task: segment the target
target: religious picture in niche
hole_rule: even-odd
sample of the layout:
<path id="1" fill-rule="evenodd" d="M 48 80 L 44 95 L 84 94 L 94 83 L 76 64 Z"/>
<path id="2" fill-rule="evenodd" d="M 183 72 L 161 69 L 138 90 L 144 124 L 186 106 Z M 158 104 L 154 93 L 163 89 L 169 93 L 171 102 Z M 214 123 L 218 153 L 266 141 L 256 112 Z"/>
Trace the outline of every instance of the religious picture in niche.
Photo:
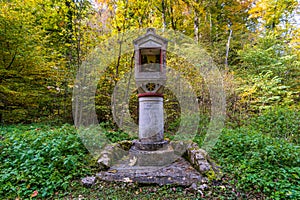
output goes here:
<path id="1" fill-rule="evenodd" d="M 140 72 L 160 72 L 161 70 L 160 63 L 161 65 L 161 50 L 159 49 L 141 49 L 140 51 L 141 59 Z"/>

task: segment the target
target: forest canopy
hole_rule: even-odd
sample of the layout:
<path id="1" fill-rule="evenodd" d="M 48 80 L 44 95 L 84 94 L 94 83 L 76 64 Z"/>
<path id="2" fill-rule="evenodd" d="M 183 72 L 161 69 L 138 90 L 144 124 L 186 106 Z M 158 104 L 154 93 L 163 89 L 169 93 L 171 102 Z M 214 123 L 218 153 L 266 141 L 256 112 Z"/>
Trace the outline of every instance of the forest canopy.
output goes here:
<path id="1" fill-rule="evenodd" d="M 94 1 L 80 0 L 25 0 L 0 1 L 0 118 L 2 123 L 28 123 L 49 120 L 53 121 L 72 122 L 72 92 L 77 71 L 90 53 L 102 42 L 113 36 L 118 37 L 122 42 L 122 36 L 126 31 L 152 27 L 164 30 L 170 29 L 182 33 L 191 38 L 212 57 L 223 75 L 227 99 L 227 118 L 238 123 L 242 119 L 270 108 L 278 106 L 299 109 L 299 68 L 300 54 L 299 25 L 297 21 L 299 9 L 297 0 L 230 0 L 226 1 L 212 0 L 205 1 L 191 0 L 152 0 L 148 1 L 122 0 L 115 1 L 101 0 Z M 131 55 L 122 55 L 107 67 L 105 74 L 100 78 L 99 85 L 101 89 L 96 92 L 96 109 L 99 121 L 112 121 L 111 106 L 111 95 L 115 85 L 123 74 L 131 68 Z M 170 54 L 167 61 L 171 68 L 181 69 L 187 80 L 193 83 L 198 79 L 193 86 L 203 107 L 209 107 L 209 96 L 200 77 L 194 77 L 191 70 L 184 67 L 186 61 Z M 174 108 L 170 115 L 174 117 Z M 170 109 L 175 107 L 169 104 Z"/>

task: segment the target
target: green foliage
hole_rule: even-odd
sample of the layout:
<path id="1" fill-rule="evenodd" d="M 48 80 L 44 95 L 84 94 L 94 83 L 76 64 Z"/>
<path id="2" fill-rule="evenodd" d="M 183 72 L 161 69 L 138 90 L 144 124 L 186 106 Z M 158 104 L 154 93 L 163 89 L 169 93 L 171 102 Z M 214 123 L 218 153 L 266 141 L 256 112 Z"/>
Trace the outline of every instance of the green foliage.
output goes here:
<path id="1" fill-rule="evenodd" d="M 257 75 L 253 75 L 247 79 L 247 84 L 245 84 L 239 88 L 241 98 L 240 103 L 247 105 L 248 112 L 251 113 L 259 112 L 259 111 L 267 109 L 273 106 L 280 106 L 278 105 L 284 106 L 293 105 L 295 96 L 296 93 L 288 89 L 291 87 L 282 84 L 282 78 L 276 76 L 270 71 Z"/>
<path id="2" fill-rule="evenodd" d="M 213 156 L 218 160 L 228 174 L 232 174 L 232 178 L 236 180 L 236 184 L 239 188 L 250 191 L 262 192 L 271 199 L 299 199 L 300 195 L 300 188 L 298 183 L 300 179 L 300 168 L 299 129 L 299 111 L 297 110 L 284 107 L 276 107 L 267 110 L 259 115 L 248 120 L 243 127 L 234 129 L 225 129 L 222 134 L 213 152 Z"/>
<path id="3" fill-rule="evenodd" d="M 116 131 L 110 130 L 106 130 L 105 133 L 104 133 L 107 138 L 113 143 L 114 143 L 125 140 L 129 140 L 136 139 L 136 138 L 131 137 L 129 134 L 122 131 Z"/>
<path id="4" fill-rule="evenodd" d="M 88 50 L 89 45 L 81 46 L 83 43 L 83 33 L 79 29 L 84 27 L 83 20 L 88 14 L 86 12 L 90 5 L 89 1 L 84 1 L 76 2 L 67 0 L 65 1 L 40 0 L 28 1 L 13 0 L 13 1 L 0 1 L 0 92 L 0 120 L 9 124 L 23 122 L 27 123 L 40 121 L 46 118 L 50 119 L 54 116 L 59 117 L 64 117 L 64 121 L 70 121 L 71 105 L 71 92 L 76 70 L 84 55 Z M 90 41 L 86 38 L 85 42 Z"/>
<path id="5" fill-rule="evenodd" d="M 229 63 L 235 63 L 235 67 L 228 65 L 228 74 L 235 74 L 235 81 L 224 75 L 225 90 L 229 91 L 230 123 L 240 120 L 238 125 L 245 124 L 242 128 L 234 130 L 225 130 L 218 145 L 215 154 L 229 173 L 233 172 L 240 188 L 262 192 L 274 199 L 287 198 L 299 199 L 299 166 L 299 136 L 299 74 L 299 28 L 292 25 L 292 15 L 297 7 L 297 0 L 271 1 L 263 0 L 255 2 L 251 1 L 193 1 L 189 0 L 167 1 L 124 1 L 114 1 L 98 0 L 98 7 L 93 8 L 88 0 L 77 1 L 37 0 L 27 1 L 12 0 L 0 2 L 0 123 L 5 123 L 50 121 L 54 123 L 71 120 L 71 93 L 76 72 L 90 51 L 102 41 L 116 34 L 122 41 L 122 31 L 139 28 L 152 27 L 177 30 L 193 38 L 206 49 L 220 66 L 223 66 L 227 46 Z M 61 128 L 38 127 L 34 125 L 1 127 L 0 132 L 0 170 L 0 195 L 5 198 L 28 197 L 37 189 L 40 198 L 51 195 L 58 190 L 66 190 L 70 181 L 89 171 L 88 167 L 83 166 L 87 152 L 74 133 L 74 129 L 67 125 Z M 209 122 L 210 102 L 209 92 L 203 79 L 184 58 L 168 52 L 168 66 L 181 73 L 191 84 L 200 106 L 200 122 L 198 132 L 194 139 L 198 144 L 202 143 Z M 113 124 L 111 109 L 111 97 L 114 87 L 124 73 L 131 69 L 131 55 L 122 56 L 119 63 L 111 63 L 101 78 L 95 95 L 96 109 L 99 121 Z M 166 88 L 165 93 L 165 124 L 166 136 L 173 140 L 181 122 L 188 125 L 194 120 L 194 116 L 180 116 L 180 106 L 174 94 Z M 111 125 L 102 129 L 106 138 L 112 142 L 133 138 Z M 134 121 L 138 121 L 138 103 L 135 91 L 128 91 L 130 98 L 130 113 Z M 259 115 L 246 122 L 241 120 L 255 115 Z M 164 193 L 171 188 L 165 188 L 157 191 Z M 88 134 L 93 138 L 96 131 Z M 115 193 L 112 188 L 109 193 Z M 283 106 L 291 108 L 278 108 Z M 122 198 L 123 194 L 116 196 Z M 95 145 L 100 145 L 92 140 Z"/>
<path id="6" fill-rule="evenodd" d="M 146 200 L 150 200 L 157 199 L 155 200 L 168 199 L 188 200 L 192 200 L 203 199 L 199 193 L 188 192 L 184 187 L 178 186 L 167 185 L 163 186 L 155 185 L 148 185 L 146 184 L 142 185 L 135 183 L 123 183 L 117 182 L 113 183 L 101 181 L 98 181 L 97 184 L 89 188 L 81 186 L 79 184 L 71 188 L 72 189 L 70 193 L 74 197 L 82 196 L 85 199 L 115 199 L 113 200 L 126 199 L 139 200 L 141 199 Z M 62 198 L 69 198 L 71 195 L 66 195 Z"/>
<path id="7" fill-rule="evenodd" d="M 224 171 L 232 175 L 236 182 L 235 184 L 240 188 L 249 191 L 262 192 L 271 199 L 300 199 L 300 193 L 299 183 L 300 177 L 300 155 L 299 147 L 289 143 L 282 139 L 275 139 L 262 133 L 256 131 L 254 126 L 253 128 L 242 128 L 233 130 L 229 129 L 225 129 L 221 137 L 214 150 L 213 155 L 220 163 L 224 167 Z"/>
<path id="8" fill-rule="evenodd" d="M 3 121 L 9 123 L 22 121 L 46 114 L 42 106 L 39 106 L 49 101 L 49 96 L 44 94 L 48 92 L 45 85 L 47 75 L 51 75 L 51 63 L 45 62 L 50 56 L 46 55 L 48 50 L 46 43 L 45 33 L 40 24 L 35 20 L 42 17 L 41 9 L 36 1 L 26 3 L 22 1 L 6 2 L 1 1 L 0 4 L 0 83 L 0 116 L 3 111 Z"/>
<path id="9" fill-rule="evenodd" d="M 235 63 L 236 67 L 228 66 L 241 80 L 238 88 L 242 98 L 248 95 L 252 86 L 261 87 L 270 82 L 267 88 L 263 89 L 264 94 L 257 92 L 248 98 L 254 99 L 254 107 L 250 108 L 249 112 L 257 112 L 270 104 L 293 104 L 298 102 L 299 80 L 299 47 L 298 43 L 299 28 L 292 26 L 292 16 L 298 4 L 295 0 L 281 1 L 261 1 L 254 4 L 250 1 L 193 1 L 189 0 L 167 1 L 132 1 L 113 1 L 99 0 L 94 8 L 88 0 L 77 1 L 37 0 L 26 2 L 20 0 L 0 1 L 0 121 L 7 123 L 16 123 L 20 122 L 29 123 L 58 118 L 62 121 L 71 121 L 71 95 L 75 75 L 81 64 L 97 44 L 116 34 L 121 42 L 123 31 L 151 27 L 177 30 L 195 39 L 214 59 L 222 67 L 226 56 L 231 64 Z M 101 79 L 99 83 L 100 91 L 96 91 L 96 111 L 100 121 L 112 121 L 110 109 L 112 91 L 115 85 L 125 71 L 130 69 L 131 55 L 125 59 L 121 58 L 121 62 L 115 62 L 110 65 L 107 73 Z M 199 106 L 207 109 L 209 97 L 204 81 L 190 66 L 186 60 L 177 58 L 181 55 L 174 56 L 168 51 L 168 65 L 183 74 L 206 105 Z M 169 107 L 175 109 L 168 113 L 168 120 L 177 120 L 178 110 L 172 98 L 174 104 Z M 245 105 L 244 99 L 236 106 L 238 111 L 242 110 Z M 273 94 L 265 93 L 270 87 Z M 246 101 L 247 106 L 251 106 L 252 102 Z M 137 115 L 136 111 L 131 111 L 132 115 Z"/>
<path id="10" fill-rule="evenodd" d="M 18 126 L 9 126 L 0 128 L 0 147 L 1 151 L 0 160 L 0 196 L 3 198 L 8 198 L 12 199 L 17 197 L 28 198 L 32 195 L 34 191 L 38 191 L 38 197 L 44 197 L 53 195 L 57 190 L 67 190 L 71 181 L 86 175 L 91 172 L 88 165 L 87 151 L 77 136 L 74 128 L 68 124 L 61 127 L 53 127 L 32 125 L 24 126 Z"/>
<path id="11" fill-rule="evenodd" d="M 298 5 L 296 0 L 260 0 L 262 1 L 255 2 L 255 6 L 254 6 L 249 10 L 250 16 L 251 19 L 255 19 L 255 20 L 257 24 L 257 28 L 262 28 L 269 30 L 273 30 L 280 29 L 280 25 L 284 24 L 285 25 L 287 24 L 290 19 L 292 12 L 297 6 Z"/>
<path id="12" fill-rule="evenodd" d="M 173 121 L 169 122 L 168 129 L 165 129 L 165 137 L 171 140 L 192 140 L 198 144 L 200 146 L 201 146 L 205 138 L 206 132 L 208 128 L 210 122 L 210 118 L 206 115 L 202 114 L 203 115 L 187 115 L 183 116 L 181 115 L 180 117 Z M 194 131 L 194 127 L 193 121 L 195 120 L 199 120 L 199 123 L 195 133 L 191 131 Z M 186 127 L 183 131 L 185 132 L 183 133 L 177 132 L 181 124 L 183 121 L 182 126 Z M 190 138 L 192 134 L 193 138 Z M 190 133 L 189 129 L 191 129 Z"/>
<path id="13" fill-rule="evenodd" d="M 284 108 L 276 107 L 271 109 L 270 109 L 261 114 L 260 116 L 252 118 L 249 125 L 256 128 L 256 130 L 264 134 L 266 134 L 272 137 L 284 139 L 289 142 L 295 143 L 295 144 L 299 145 L 300 143 L 300 123 L 299 125 L 300 117 L 300 111 L 298 110 L 293 110 L 288 108 Z"/>
<path id="14" fill-rule="evenodd" d="M 284 37 L 282 32 L 269 32 L 261 37 L 257 37 L 255 41 L 249 44 L 245 45 L 243 49 L 238 51 L 240 62 L 233 70 L 235 73 L 235 81 L 238 85 L 236 89 L 239 99 L 233 107 L 242 114 L 241 118 L 245 118 L 250 114 L 258 113 L 271 107 L 286 106 L 297 107 L 299 100 L 299 78 L 300 72 L 299 67 L 299 58 L 291 46 L 296 46 L 289 43 L 290 39 L 286 34 Z"/>
<path id="15" fill-rule="evenodd" d="M 291 84 L 290 80 L 296 78 L 297 74 L 299 74 L 299 69 L 297 69 L 299 65 L 299 60 L 295 54 L 287 43 L 288 39 L 282 37 L 281 33 L 268 33 L 263 37 L 257 39 L 256 44 L 248 44 L 244 46 L 244 49 L 238 51 L 238 55 L 241 60 L 241 65 L 242 69 L 246 69 L 248 73 L 259 74 L 265 71 L 272 71 L 274 75 L 284 78 L 284 83 Z"/>

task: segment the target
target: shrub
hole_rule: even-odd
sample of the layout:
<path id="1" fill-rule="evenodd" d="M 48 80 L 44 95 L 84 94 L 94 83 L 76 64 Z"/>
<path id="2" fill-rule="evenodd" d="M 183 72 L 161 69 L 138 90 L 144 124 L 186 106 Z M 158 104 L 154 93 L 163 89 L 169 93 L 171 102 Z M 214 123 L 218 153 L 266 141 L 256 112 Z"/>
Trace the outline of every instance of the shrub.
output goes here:
<path id="1" fill-rule="evenodd" d="M 287 106 L 295 104 L 295 100 L 297 93 L 291 90 L 290 86 L 284 85 L 283 78 L 274 75 L 272 71 L 268 70 L 260 73 L 257 75 L 249 75 L 244 79 L 245 81 L 243 85 L 238 90 L 240 94 L 240 101 L 241 105 L 244 105 L 247 110 L 249 114 L 254 114 L 266 110 L 274 106 Z"/>
<path id="2" fill-rule="evenodd" d="M 251 126 L 257 128 L 255 129 L 265 134 L 267 134 L 273 137 L 285 139 L 286 140 L 293 143 L 298 144 L 300 143 L 299 139 L 300 137 L 300 111 L 294 110 L 292 110 L 288 108 L 277 108 L 279 107 L 268 110 L 261 115 L 257 117 L 252 119 L 250 123 Z"/>
<path id="3" fill-rule="evenodd" d="M 0 147 L 1 151 L 0 160 L 0 196 L 3 198 L 13 198 L 17 197 L 28 198 L 36 191 L 38 192 L 38 197 L 44 197 L 52 195 L 59 190 L 66 190 L 70 183 L 70 181 L 80 177 L 89 173 L 90 169 L 86 165 L 88 166 L 87 151 L 76 134 L 74 128 L 70 125 L 65 125 L 60 128 L 52 128 L 45 126 L 30 125 L 26 126 L 16 126 L 0 127 Z"/>
<path id="4" fill-rule="evenodd" d="M 240 188 L 246 190 L 250 190 L 263 193 L 272 199 L 300 199 L 300 189 L 299 185 L 300 175 L 300 159 L 299 146 L 289 143 L 282 139 L 276 139 L 262 134 L 251 128 L 242 128 L 233 130 L 228 129 L 224 130 L 212 154 L 220 163 L 224 167 L 224 171 L 230 173 L 237 180 L 236 185 Z"/>

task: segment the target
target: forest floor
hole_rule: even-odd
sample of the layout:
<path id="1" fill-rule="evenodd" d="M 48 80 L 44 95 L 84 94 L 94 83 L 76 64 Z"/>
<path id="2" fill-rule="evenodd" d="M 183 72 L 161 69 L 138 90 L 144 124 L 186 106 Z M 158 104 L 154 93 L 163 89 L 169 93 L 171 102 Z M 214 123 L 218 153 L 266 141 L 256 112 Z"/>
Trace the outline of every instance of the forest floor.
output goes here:
<path id="1" fill-rule="evenodd" d="M 224 129 L 218 143 L 210 155 L 221 168 L 222 176 L 217 180 L 212 179 L 207 183 L 207 187 L 200 190 L 198 187 L 184 187 L 167 185 L 163 186 L 155 185 L 145 185 L 134 183 L 106 182 L 98 180 L 95 185 L 88 187 L 81 185 L 81 179 L 99 172 L 97 164 L 79 138 L 74 126 L 67 124 L 56 126 L 44 124 L 37 124 L 0 126 L 0 199 L 79 199 L 156 199 L 243 199 L 247 200 L 262 199 L 300 199 L 300 189 L 299 185 L 300 177 L 299 125 L 296 121 L 298 114 L 295 119 L 282 122 L 289 125 L 291 135 L 287 139 L 261 133 L 278 133 L 278 128 L 274 131 L 272 126 L 266 126 L 268 122 L 264 117 L 262 130 L 259 130 L 257 124 L 262 124 L 260 120 L 251 126 L 229 129 Z M 106 128 L 104 134 L 113 141 L 128 139 L 126 133 L 116 132 Z M 263 129 L 271 127 L 270 131 Z M 274 123 L 271 119 L 269 124 Z M 286 115 L 293 116 L 287 112 Z"/>
<path id="2" fill-rule="evenodd" d="M 250 191 L 246 192 L 239 190 L 233 185 L 229 184 L 228 177 L 223 177 L 223 179 L 219 181 L 211 181 L 206 189 L 202 191 L 189 187 L 174 186 L 168 185 L 163 186 L 155 185 L 151 185 L 132 183 L 109 182 L 99 181 L 94 185 L 90 187 L 81 186 L 79 182 L 74 182 L 74 185 L 70 187 L 68 192 L 64 194 L 56 194 L 53 198 L 64 199 L 120 199 L 125 200 L 129 199 L 133 200 L 150 199 L 148 200 L 157 199 L 171 200 L 176 199 L 210 199 L 214 200 L 227 199 L 237 199 L 252 200 L 265 199 L 264 194 Z"/>

